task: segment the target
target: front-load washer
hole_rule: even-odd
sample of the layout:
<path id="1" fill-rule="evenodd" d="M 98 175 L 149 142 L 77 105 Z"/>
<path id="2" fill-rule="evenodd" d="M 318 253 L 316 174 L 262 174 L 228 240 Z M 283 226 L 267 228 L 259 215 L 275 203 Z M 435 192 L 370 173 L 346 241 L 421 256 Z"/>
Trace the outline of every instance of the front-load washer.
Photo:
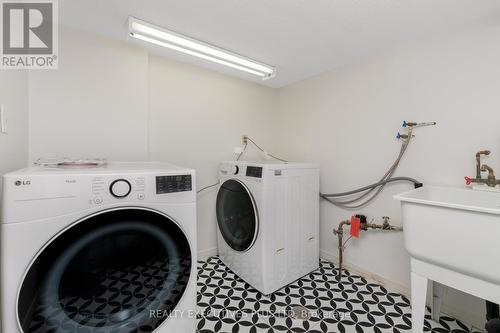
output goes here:
<path id="1" fill-rule="evenodd" d="M 196 292 L 196 205 L 195 174 L 193 170 L 166 164 L 146 163 L 112 163 L 98 168 L 72 169 L 33 167 L 6 174 L 3 179 L 4 194 L 1 227 L 1 317 L 2 332 L 15 333 L 72 333 L 76 332 L 109 333 L 150 332 L 160 333 L 175 332 L 195 332 Z"/>
<path id="2" fill-rule="evenodd" d="M 220 259 L 236 274 L 256 289 L 265 294 L 269 294 L 318 268 L 319 260 L 319 167 L 313 164 L 301 163 L 251 162 L 234 161 L 221 163 L 219 170 L 220 183 L 216 203 L 216 211 L 218 226 L 218 248 Z"/>

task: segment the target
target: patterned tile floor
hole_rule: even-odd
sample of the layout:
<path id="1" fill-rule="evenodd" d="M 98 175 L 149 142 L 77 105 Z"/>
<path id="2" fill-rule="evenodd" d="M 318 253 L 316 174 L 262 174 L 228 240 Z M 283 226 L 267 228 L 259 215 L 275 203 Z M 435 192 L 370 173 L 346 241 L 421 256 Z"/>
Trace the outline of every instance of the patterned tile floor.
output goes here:
<path id="1" fill-rule="evenodd" d="M 370 283 L 362 277 L 345 272 L 340 285 L 336 280 L 337 269 L 332 263 L 321 260 L 319 269 L 270 295 L 265 296 L 240 279 L 216 257 L 211 257 L 204 261 L 198 261 L 198 284 L 197 302 L 201 313 L 198 317 L 197 333 L 221 332 L 242 333 L 302 332 L 321 333 L 329 332 L 366 333 L 400 333 L 411 332 L 411 313 L 409 300 L 402 295 L 388 291 L 378 284 Z M 440 333 L 470 333 L 471 329 L 459 321 L 445 315 L 441 316 L 439 323 L 433 322 L 427 314 L 425 322 L 425 332 Z M 290 314 L 298 306 L 304 307 L 308 310 L 308 319 L 297 319 Z"/>

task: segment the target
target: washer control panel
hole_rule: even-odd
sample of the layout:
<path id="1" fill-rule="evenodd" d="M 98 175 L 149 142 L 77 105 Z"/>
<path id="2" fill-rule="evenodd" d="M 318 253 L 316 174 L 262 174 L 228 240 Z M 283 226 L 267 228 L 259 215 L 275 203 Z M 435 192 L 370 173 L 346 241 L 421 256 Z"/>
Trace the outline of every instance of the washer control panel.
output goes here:
<path id="1" fill-rule="evenodd" d="M 170 175 L 168 176 L 156 176 L 156 194 L 161 194 L 178 192 L 191 191 L 192 189 L 192 179 L 191 175 Z"/>
<path id="2" fill-rule="evenodd" d="M 173 208 L 172 215 L 178 211 L 169 205 L 196 204 L 196 172 L 192 169 L 176 167 L 172 165 L 152 162 L 129 163 L 125 162 L 105 167 L 92 168 L 88 169 L 74 168 L 62 170 L 54 168 L 35 167 L 15 172 L 11 172 L 4 175 L 4 194 L 2 198 L 9 208 L 2 211 L 2 224 L 15 223 L 46 219 L 53 219 L 59 216 L 78 214 L 84 216 L 105 209 L 114 209 L 120 207 L 145 207 L 161 211 Z"/>
<path id="3" fill-rule="evenodd" d="M 178 200 L 184 200 L 193 194 L 188 192 L 194 192 L 194 176 L 191 174 L 177 174 L 163 175 L 159 174 L 141 175 L 121 175 L 108 176 L 106 175 L 91 177 L 91 187 L 92 191 L 88 203 L 93 206 L 97 206 L 119 202 L 123 203 L 128 202 L 153 202 L 151 201 L 163 202 L 166 200 L 170 202 Z M 174 197 L 162 195 L 170 193 L 183 193 L 183 196 L 175 196 Z"/>

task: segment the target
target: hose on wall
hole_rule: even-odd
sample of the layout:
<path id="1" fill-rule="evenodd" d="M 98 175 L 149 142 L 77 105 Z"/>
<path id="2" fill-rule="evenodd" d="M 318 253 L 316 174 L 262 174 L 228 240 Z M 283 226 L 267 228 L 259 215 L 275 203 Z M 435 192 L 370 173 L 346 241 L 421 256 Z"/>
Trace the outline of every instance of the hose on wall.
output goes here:
<path id="1" fill-rule="evenodd" d="M 411 182 L 418 186 L 419 185 L 421 185 L 421 183 L 415 179 L 410 177 L 394 177 L 387 180 L 378 182 L 358 189 L 346 192 L 329 194 L 322 194 L 323 197 L 333 197 L 346 196 L 358 193 L 372 188 L 378 186 L 384 185 L 391 182 L 402 181 L 406 181 Z"/>
<path id="2" fill-rule="evenodd" d="M 389 183 L 394 182 L 405 181 L 413 183 L 417 187 L 421 187 L 422 183 L 415 179 L 410 177 L 394 177 L 372 184 L 371 184 L 361 188 L 346 192 L 339 193 L 325 194 L 321 193 L 320 196 L 327 200 L 333 200 L 329 198 L 336 197 L 340 197 L 352 195 L 363 191 L 372 190 L 377 187 L 383 186 Z"/>
<path id="3" fill-rule="evenodd" d="M 422 186 L 422 184 L 413 178 L 407 177 L 392 177 L 397 169 L 410 143 L 413 136 L 412 133 L 413 128 L 409 127 L 408 134 L 402 137 L 402 143 L 400 151 L 397 158 L 379 181 L 379 182 L 350 191 L 339 193 L 332 193 L 328 194 L 320 193 L 320 197 L 332 204 L 345 209 L 357 209 L 365 206 L 374 200 L 381 192 L 388 183 L 400 181 L 406 181 L 414 183 L 416 188 Z M 359 193 L 362 193 L 360 195 L 344 200 L 336 199 L 342 197 L 349 197 Z"/>

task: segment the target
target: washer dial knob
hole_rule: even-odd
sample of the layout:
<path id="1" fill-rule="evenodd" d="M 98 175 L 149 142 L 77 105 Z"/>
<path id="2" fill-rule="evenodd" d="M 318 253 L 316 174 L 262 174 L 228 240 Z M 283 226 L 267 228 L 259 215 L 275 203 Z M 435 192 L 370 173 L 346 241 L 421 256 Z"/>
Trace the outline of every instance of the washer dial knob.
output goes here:
<path id="1" fill-rule="evenodd" d="M 127 196 L 131 191 L 131 185 L 127 180 L 123 179 L 118 179 L 114 181 L 113 181 L 110 186 L 110 192 L 114 197 L 119 198 L 123 198 Z"/>
<path id="2" fill-rule="evenodd" d="M 237 175 L 239 171 L 239 167 L 236 165 L 230 165 L 226 164 L 221 167 L 220 172 L 223 175 Z"/>

